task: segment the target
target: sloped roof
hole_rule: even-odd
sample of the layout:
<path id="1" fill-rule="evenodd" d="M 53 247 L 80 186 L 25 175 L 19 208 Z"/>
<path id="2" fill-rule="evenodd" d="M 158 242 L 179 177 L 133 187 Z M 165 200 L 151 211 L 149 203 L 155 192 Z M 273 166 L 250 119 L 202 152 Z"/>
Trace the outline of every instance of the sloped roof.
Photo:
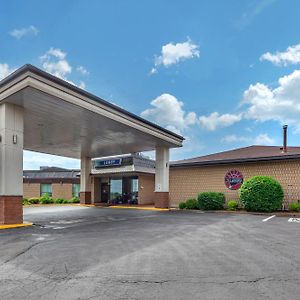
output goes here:
<path id="1" fill-rule="evenodd" d="M 285 154 L 280 146 L 260 146 L 254 145 L 252 146 L 246 147 L 217 153 L 198 157 L 171 162 L 171 167 L 176 167 L 193 166 L 202 165 L 223 164 L 232 163 L 247 162 L 266 161 L 271 160 L 294 159 L 300 158 L 300 147 L 288 147 L 287 151 Z"/>

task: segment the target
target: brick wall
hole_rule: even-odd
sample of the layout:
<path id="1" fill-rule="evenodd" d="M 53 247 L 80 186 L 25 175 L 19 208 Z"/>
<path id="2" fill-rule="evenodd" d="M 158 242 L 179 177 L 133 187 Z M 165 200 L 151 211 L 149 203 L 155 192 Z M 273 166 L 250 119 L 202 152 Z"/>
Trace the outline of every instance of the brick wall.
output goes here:
<path id="1" fill-rule="evenodd" d="M 40 197 L 40 184 L 38 183 L 23 183 L 23 197 L 27 199 L 36 197 Z"/>
<path id="2" fill-rule="evenodd" d="M 52 195 L 54 198 L 58 198 L 71 199 L 72 197 L 72 184 L 70 183 L 53 183 L 52 186 Z"/>
<path id="3" fill-rule="evenodd" d="M 155 188 L 155 179 L 154 175 L 139 175 L 139 204 L 144 205 L 150 204 L 154 204 L 155 196 L 154 190 Z"/>
<path id="4" fill-rule="evenodd" d="M 271 176 L 280 182 L 284 190 L 285 196 L 284 200 L 286 205 L 289 200 L 294 201 L 300 199 L 300 160 L 286 160 L 286 161 L 250 163 L 226 165 L 186 168 L 170 168 L 170 206 L 178 206 L 179 202 L 185 201 L 189 198 L 196 197 L 199 192 L 208 191 L 225 192 L 226 200 L 238 200 L 238 191 L 232 191 L 226 188 L 224 181 L 224 177 L 227 172 L 234 169 L 239 170 L 244 175 L 244 180 L 256 175 L 264 175 Z"/>

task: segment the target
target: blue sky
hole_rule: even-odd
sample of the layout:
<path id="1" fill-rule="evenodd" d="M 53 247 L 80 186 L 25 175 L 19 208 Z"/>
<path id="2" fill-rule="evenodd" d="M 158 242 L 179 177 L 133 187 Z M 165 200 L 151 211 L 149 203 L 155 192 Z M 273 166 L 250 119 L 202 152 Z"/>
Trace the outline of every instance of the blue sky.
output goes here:
<path id="1" fill-rule="evenodd" d="M 282 141 L 281 124 L 289 124 L 289 145 L 299 145 L 300 127 L 297 122 L 300 116 L 300 21 L 299 16 L 300 2 L 296 0 L 202 1 L 132 1 L 28 1 L 5 1 L 0 12 L 0 79 L 25 63 L 31 63 L 79 86 L 134 113 L 182 134 L 187 139 L 183 148 L 172 151 L 171 159 L 181 159 L 254 144 L 280 145 Z M 55 165 L 69 167 L 79 167 L 79 161 L 33 153 L 24 152 L 24 168 L 37 168 L 41 165 Z"/>

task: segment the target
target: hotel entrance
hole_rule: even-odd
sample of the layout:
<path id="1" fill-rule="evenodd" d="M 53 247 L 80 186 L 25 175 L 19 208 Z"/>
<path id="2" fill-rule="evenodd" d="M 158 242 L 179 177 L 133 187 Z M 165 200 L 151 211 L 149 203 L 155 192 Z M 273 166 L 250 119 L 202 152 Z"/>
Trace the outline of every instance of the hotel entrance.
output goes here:
<path id="1" fill-rule="evenodd" d="M 138 204 L 138 188 L 139 190 L 138 176 L 131 176 L 129 177 L 122 177 L 108 178 L 108 182 L 101 182 L 101 203 L 106 203 L 114 205 L 121 204 Z"/>

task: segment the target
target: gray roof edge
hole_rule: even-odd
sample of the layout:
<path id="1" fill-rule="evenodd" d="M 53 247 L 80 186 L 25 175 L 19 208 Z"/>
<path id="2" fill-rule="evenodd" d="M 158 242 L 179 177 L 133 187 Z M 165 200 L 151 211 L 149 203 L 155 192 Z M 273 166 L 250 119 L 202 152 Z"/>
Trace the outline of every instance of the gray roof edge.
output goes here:
<path id="1" fill-rule="evenodd" d="M 295 154 L 293 155 L 276 156 L 264 157 L 249 158 L 233 159 L 218 160 L 206 161 L 192 162 L 180 163 L 176 164 L 175 162 L 169 164 L 171 168 L 189 167 L 206 166 L 222 164 L 227 164 L 234 163 L 232 164 L 245 163 L 265 161 L 275 161 L 289 159 L 293 160 L 294 159 L 300 159 L 300 154 Z"/>

